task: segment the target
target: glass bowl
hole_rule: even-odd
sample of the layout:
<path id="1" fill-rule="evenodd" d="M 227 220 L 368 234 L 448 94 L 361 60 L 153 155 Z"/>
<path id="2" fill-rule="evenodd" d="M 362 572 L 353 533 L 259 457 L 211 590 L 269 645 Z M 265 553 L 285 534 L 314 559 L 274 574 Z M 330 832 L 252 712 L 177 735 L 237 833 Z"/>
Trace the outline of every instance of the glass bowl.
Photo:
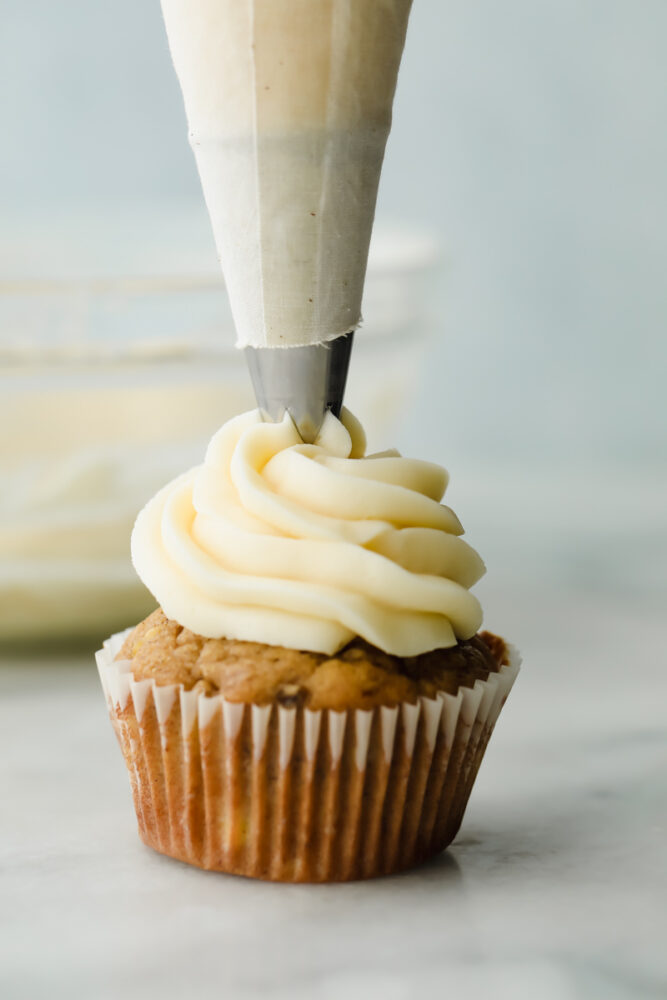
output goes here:
<path id="1" fill-rule="evenodd" d="M 147 278 L 123 277 L 44 280 L 32 278 L 0 281 L 0 419 L 5 429 L 0 448 L 0 466 L 5 487 L 0 498 L 0 641 L 17 641 L 100 635 L 139 620 L 154 607 L 154 601 L 135 576 L 129 557 L 129 535 L 138 510 L 165 482 L 201 460 L 210 435 L 228 418 L 255 405 L 243 354 L 233 347 L 233 326 L 222 279 L 216 273 Z M 364 304 L 365 321 L 354 346 L 346 402 L 366 425 L 371 448 L 386 447 L 415 386 L 430 324 L 430 297 L 437 255 L 432 240 L 399 232 L 376 238 L 369 263 Z"/>

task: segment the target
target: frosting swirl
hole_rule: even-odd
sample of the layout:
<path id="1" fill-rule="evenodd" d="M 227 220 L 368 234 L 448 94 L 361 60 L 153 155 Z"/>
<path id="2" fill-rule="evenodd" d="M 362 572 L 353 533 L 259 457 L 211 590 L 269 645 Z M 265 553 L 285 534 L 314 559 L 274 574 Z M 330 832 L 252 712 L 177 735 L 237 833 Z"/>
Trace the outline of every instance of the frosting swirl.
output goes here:
<path id="1" fill-rule="evenodd" d="M 204 637 L 225 637 L 333 654 L 357 635 L 388 653 L 405 657 L 452 645 L 475 634 L 481 623 L 481 605 L 468 589 L 482 576 L 485 567 L 476 552 L 459 537 L 463 530 L 453 511 L 440 503 L 449 479 L 444 468 L 424 461 L 407 459 L 392 450 L 365 457 L 365 435 L 358 421 L 346 410 L 339 421 L 329 412 L 315 444 L 304 444 L 288 415 L 281 423 L 264 423 L 256 410 L 227 422 L 210 441 L 204 462 L 163 488 L 139 513 L 132 536 L 132 558 L 138 574 L 170 618 Z"/>

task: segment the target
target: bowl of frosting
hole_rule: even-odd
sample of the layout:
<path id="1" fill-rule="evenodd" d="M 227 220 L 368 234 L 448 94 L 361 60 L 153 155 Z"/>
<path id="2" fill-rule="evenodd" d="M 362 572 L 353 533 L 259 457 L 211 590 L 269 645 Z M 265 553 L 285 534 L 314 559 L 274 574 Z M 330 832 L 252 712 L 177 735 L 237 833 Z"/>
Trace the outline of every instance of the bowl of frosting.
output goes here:
<path id="1" fill-rule="evenodd" d="M 0 641 L 46 640 L 99 635 L 148 613 L 155 604 L 131 566 L 129 540 L 136 514 L 161 484 L 198 461 L 210 436 L 230 418 L 255 406 L 243 353 L 235 349 L 233 323 L 222 279 L 213 268 L 166 268 L 163 274 L 142 275 L 140 265 L 156 259 L 151 253 L 125 270 L 88 263 L 44 279 L 36 266 L 0 279 L 0 420 L 11 431 L 3 436 L 0 461 L 5 487 L 0 498 Z M 416 386 L 431 322 L 431 297 L 437 254 L 431 237 L 380 226 L 371 247 L 364 300 L 364 325 L 356 337 L 345 402 L 365 422 L 371 446 L 386 446 Z"/>

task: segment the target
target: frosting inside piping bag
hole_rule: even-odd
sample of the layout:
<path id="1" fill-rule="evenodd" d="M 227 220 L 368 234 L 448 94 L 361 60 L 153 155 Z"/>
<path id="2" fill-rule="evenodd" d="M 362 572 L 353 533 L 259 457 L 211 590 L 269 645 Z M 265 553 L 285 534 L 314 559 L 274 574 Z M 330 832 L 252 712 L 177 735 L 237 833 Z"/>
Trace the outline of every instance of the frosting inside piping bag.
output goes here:
<path id="1" fill-rule="evenodd" d="M 239 347 L 296 346 L 326 341 L 356 328 L 361 320 L 361 301 L 376 197 L 411 0 L 161 0 L 173 60 L 182 87 L 190 134 L 233 312 Z"/>
<path id="2" fill-rule="evenodd" d="M 164 487 L 138 515 L 132 537 L 132 559 L 139 575 L 169 617 L 202 636 L 233 638 L 332 654 L 358 635 L 390 654 L 409 657 L 474 636 L 483 619 L 478 601 L 468 590 L 485 572 L 480 556 L 461 539 L 462 527 L 453 511 L 440 503 L 448 481 L 445 470 L 431 463 L 403 458 L 394 450 L 365 457 L 365 438 L 361 426 L 347 410 L 339 421 L 329 412 L 315 444 L 304 444 L 287 414 L 281 423 L 264 423 L 256 410 L 225 423 L 210 442 L 204 463 Z"/>

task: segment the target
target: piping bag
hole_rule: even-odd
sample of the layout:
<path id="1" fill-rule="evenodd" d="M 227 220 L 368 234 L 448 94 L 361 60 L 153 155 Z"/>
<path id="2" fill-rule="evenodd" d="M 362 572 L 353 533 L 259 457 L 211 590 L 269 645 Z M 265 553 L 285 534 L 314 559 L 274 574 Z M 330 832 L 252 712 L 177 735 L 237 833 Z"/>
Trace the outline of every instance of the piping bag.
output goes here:
<path id="1" fill-rule="evenodd" d="M 161 0 L 170 49 L 183 94 L 189 130 L 234 319 L 238 347 L 245 350 L 258 404 L 265 419 L 280 420 L 287 409 L 305 441 L 314 441 L 327 409 L 340 414 L 354 331 L 361 324 L 361 302 L 380 173 L 391 120 L 393 99 L 412 0 Z"/>

